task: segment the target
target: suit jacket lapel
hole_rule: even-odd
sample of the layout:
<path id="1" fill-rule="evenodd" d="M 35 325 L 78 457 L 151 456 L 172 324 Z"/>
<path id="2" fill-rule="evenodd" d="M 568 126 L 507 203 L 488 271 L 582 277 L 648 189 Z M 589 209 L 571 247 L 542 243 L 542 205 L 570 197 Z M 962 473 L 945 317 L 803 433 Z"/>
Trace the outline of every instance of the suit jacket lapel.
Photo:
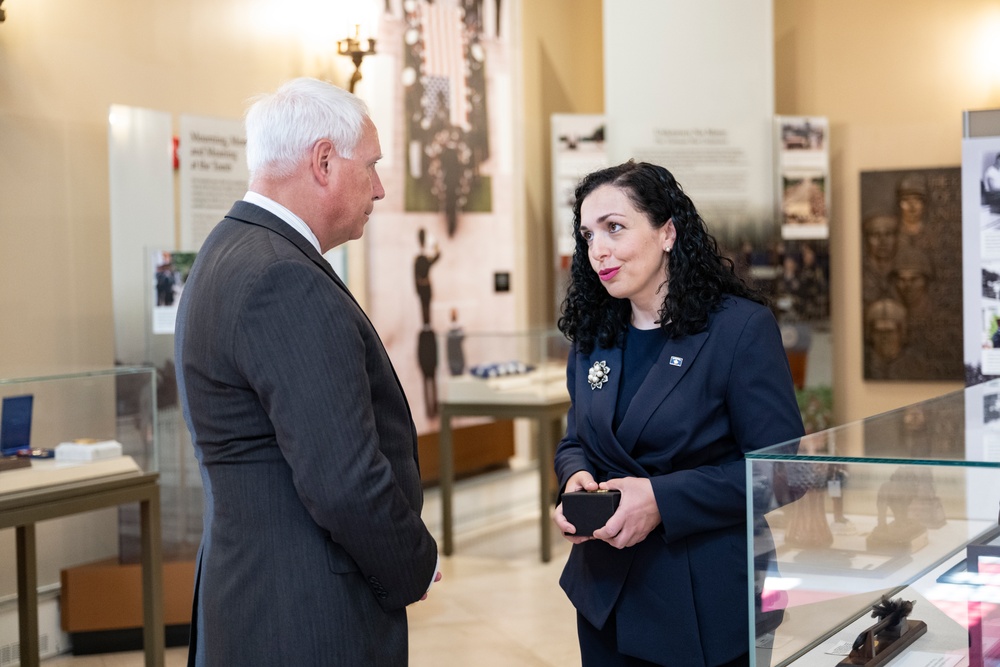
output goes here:
<path id="1" fill-rule="evenodd" d="M 254 204 L 242 200 L 235 203 L 226 217 L 243 222 L 263 227 L 283 237 L 298 248 L 314 263 L 318 266 L 357 304 L 350 291 L 329 264 L 309 241 L 288 224 L 270 212 Z"/>
<path id="2" fill-rule="evenodd" d="M 613 471 L 619 475 L 645 476 L 641 466 L 630 458 L 621 445 L 613 429 L 613 422 L 622 374 L 623 349 L 616 346 L 609 349 L 597 349 L 579 363 L 583 365 L 577 369 L 576 410 L 585 412 L 590 428 L 594 436 L 591 440 L 591 453 L 598 468 L 604 471 Z M 604 361 L 608 368 L 608 378 L 601 388 L 591 388 L 587 379 L 588 371 L 597 363 Z"/>
<path id="3" fill-rule="evenodd" d="M 667 397 L 691 366 L 708 337 L 707 331 L 676 340 L 672 339 L 665 344 L 659 356 L 632 401 L 617 431 L 617 437 L 624 450 L 630 453 L 637 442 L 640 434 L 654 412 Z"/>

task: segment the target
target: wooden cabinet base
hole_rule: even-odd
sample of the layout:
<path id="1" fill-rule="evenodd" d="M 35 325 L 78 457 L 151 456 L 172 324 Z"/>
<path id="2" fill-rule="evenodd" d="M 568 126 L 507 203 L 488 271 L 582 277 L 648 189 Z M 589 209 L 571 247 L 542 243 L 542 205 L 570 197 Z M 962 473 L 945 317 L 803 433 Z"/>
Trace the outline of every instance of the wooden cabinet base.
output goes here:
<path id="1" fill-rule="evenodd" d="M 514 455 L 514 420 L 499 420 L 491 422 L 467 427 L 453 428 L 454 454 L 454 470 L 457 478 L 509 465 L 509 461 Z M 440 465 L 439 432 L 434 432 L 418 436 L 418 447 L 421 477 L 425 485 L 438 482 L 440 478 Z"/>
<path id="2" fill-rule="evenodd" d="M 126 640 L 130 631 L 141 641 L 143 620 L 142 595 L 142 569 L 140 564 L 121 564 L 115 558 L 61 570 L 61 628 L 74 637 L 74 653 L 77 647 L 76 635 L 81 635 L 81 643 L 91 643 L 105 633 L 108 640 Z M 195 565 L 194 560 L 163 563 L 164 621 L 167 631 L 167 646 L 172 635 L 183 633 L 186 642 L 187 630 L 177 630 L 190 625 Z M 88 633 L 95 636 L 89 639 L 83 636 Z"/>

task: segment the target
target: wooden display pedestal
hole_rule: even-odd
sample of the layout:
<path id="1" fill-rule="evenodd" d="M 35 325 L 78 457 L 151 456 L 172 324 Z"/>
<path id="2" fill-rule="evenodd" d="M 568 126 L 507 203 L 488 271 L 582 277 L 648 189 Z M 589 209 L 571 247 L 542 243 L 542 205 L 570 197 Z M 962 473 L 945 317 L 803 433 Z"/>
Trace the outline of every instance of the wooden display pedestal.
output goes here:
<path id="1" fill-rule="evenodd" d="M 877 624 L 869 629 L 859 637 L 859 641 L 863 639 L 864 643 L 857 658 L 848 657 L 839 663 L 839 667 L 861 666 L 866 667 L 877 667 L 886 663 L 928 631 L 924 621 L 912 620 L 907 620 L 907 630 L 898 637 L 882 645 L 878 633 L 881 624 Z"/>
<path id="2" fill-rule="evenodd" d="M 121 564 L 115 558 L 61 570 L 61 628 L 71 635 L 73 654 L 78 655 L 122 651 L 141 650 L 143 646 L 142 568 L 140 564 Z M 164 620 L 167 646 L 186 645 L 188 641 L 193 593 L 195 565 L 194 560 L 163 563 Z"/>

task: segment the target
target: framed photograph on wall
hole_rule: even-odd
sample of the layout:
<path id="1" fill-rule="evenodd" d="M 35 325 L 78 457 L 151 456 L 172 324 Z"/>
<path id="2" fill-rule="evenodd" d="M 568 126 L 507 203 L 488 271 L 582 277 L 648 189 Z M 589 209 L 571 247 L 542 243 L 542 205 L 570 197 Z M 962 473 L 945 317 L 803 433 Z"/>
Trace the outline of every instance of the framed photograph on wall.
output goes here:
<path id="1" fill-rule="evenodd" d="M 862 264 L 862 314 L 864 349 L 864 376 L 866 380 L 949 381 L 963 379 L 962 347 L 956 343 L 962 339 L 962 235 L 961 168 L 943 168 L 861 172 Z"/>

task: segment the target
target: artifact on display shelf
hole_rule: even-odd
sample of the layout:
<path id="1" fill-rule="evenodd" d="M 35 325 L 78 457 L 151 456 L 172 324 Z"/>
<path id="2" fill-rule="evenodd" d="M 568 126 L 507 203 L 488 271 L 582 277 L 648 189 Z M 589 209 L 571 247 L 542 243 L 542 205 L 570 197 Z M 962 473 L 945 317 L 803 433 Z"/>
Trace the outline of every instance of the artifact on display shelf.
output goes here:
<path id="1" fill-rule="evenodd" d="M 930 665 L 983 667 L 998 664 L 989 656 L 1000 656 L 1000 448 L 1000 423 L 989 409 L 1000 396 L 1000 379 L 746 454 L 747 475 L 753 486 L 746 499 L 752 523 L 747 542 L 753 556 L 747 596 L 757 619 L 753 646 L 756 664 L 769 666 L 834 664 L 875 666 L 895 658 L 902 667 Z M 908 618 L 914 604 L 921 620 Z"/>
<path id="2" fill-rule="evenodd" d="M 890 600 L 887 596 L 883 596 L 880 602 L 872 607 L 871 616 L 878 619 L 876 623 L 859 634 L 853 644 L 849 656 L 839 665 L 863 665 L 867 667 L 874 667 L 889 660 L 927 631 L 925 622 L 908 619 L 909 615 L 913 608 L 914 602 L 901 599 Z"/>
<path id="3" fill-rule="evenodd" d="M 30 450 L 32 418 L 34 399 L 33 394 L 25 394 L 16 396 L 6 396 L 0 402 L 0 454 L 7 456 L 17 455 L 26 450 Z"/>
<path id="4" fill-rule="evenodd" d="M 569 399 L 566 384 L 566 362 L 568 355 L 569 343 L 560 332 L 552 330 L 502 333 L 481 333 L 462 331 L 460 340 L 453 334 L 442 335 L 440 344 L 443 356 L 457 357 L 460 349 L 461 357 L 443 378 L 442 400 L 454 403 L 541 403 Z"/>
<path id="5" fill-rule="evenodd" d="M 122 444 L 115 440 L 98 440 L 90 438 L 83 438 L 61 443 L 55 447 L 55 457 L 57 461 L 86 462 L 101 460 L 122 456 L 123 452 Z"/>
<path id="6" fill-rule="evenodd" d="M 486 401 L 506 402 L 511 401 L 558 399 L 567 396 L 565 367 L 564 363 L 547 363 L 540 366 L 527 366 L 520 362 L 508 362 L 473 367 L 464 375 L 449 377 L 446 381 L 446 399 L 453 402 Z"/>
<path id="7" fill-rule="evenodd" d="M 500 377 L 525 374 L 535 370 L 535 368 L 522 362 L 515 360 L 511 361 L 478 365 L 473 367 L 469 371 L 473 376 L 486 379 Z"/>
<path id="8" fill-rule="evenodd" d="M 909 509 L 917 493 L 917 470 L 906 467 L 899 467 L 879 488 L 877 496 L 877 510 L 878 522 L 867 538 L 868 549 L 873 552 L 909 553 L 925 546 L 928 540 L 926 527 L 909 517 Z M 888 512 L 892 514 L 893 520 L 888 522 Z"/>

